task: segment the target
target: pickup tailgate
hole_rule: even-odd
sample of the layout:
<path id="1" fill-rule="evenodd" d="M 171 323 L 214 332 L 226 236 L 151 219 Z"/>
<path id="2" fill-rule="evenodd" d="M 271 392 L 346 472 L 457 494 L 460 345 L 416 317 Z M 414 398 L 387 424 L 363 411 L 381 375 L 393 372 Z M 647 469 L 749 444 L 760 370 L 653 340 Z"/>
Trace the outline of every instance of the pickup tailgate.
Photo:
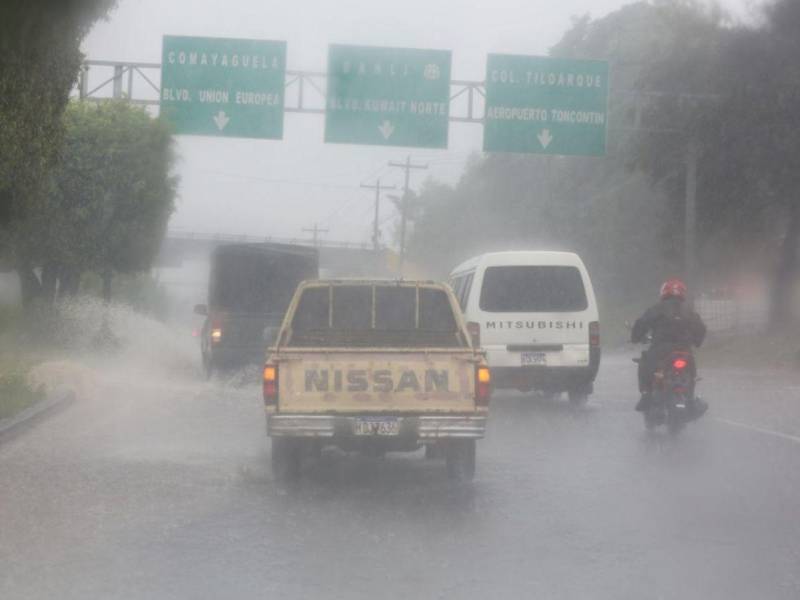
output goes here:
<path id="1" fill-rule="evenodd" d="M 462 413 L 475 411 L 475 356 L 470 350 L 447 352 L 359 352 L 331 349 L 323 351 L 282 352 L 274 358 L 278 367 L 280 380 L 278 413 Z"/>

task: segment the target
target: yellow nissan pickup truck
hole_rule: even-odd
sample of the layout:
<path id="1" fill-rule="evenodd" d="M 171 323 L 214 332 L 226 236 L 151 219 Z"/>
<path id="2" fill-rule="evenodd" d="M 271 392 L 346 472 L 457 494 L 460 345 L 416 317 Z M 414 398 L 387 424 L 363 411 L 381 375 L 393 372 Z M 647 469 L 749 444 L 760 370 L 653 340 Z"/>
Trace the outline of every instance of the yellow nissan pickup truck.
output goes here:
<path id="1" fill-rule="evenodd" d="M 320 280 L 301 282 L 286 314 L 274 348 L 269 349 L 263 372 L 263 395 L 267 416 L 267 431 L 272 443 L 272 467 L 275 478 L 286 479 L 298 476 L 302 458 L 319 454 L 324 447 L 332 446 L 373 455 L 426 448 L 426 456 L 444 456 L 449 478 L 460 481 L 474 478 L 476 441 L 485 435 L 491 389 L 490 372 L 481 349 L 473 344 L 451 289 L 442 283 L 415 281 Z"/>

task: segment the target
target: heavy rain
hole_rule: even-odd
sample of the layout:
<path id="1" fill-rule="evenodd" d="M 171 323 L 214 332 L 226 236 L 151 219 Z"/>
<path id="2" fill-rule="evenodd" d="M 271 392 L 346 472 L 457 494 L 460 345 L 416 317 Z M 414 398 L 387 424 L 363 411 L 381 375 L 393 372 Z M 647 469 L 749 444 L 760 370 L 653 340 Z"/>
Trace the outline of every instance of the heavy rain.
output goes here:
<path id="1" fill-rule="evenodd" d="M 322 598 L 800 599 L 800 257 L 800 4 L 795 0 L 567 0 L 563 2 L 263 2 L 256 0 L 40 0 L 0 5 L 0 599 Z"/>

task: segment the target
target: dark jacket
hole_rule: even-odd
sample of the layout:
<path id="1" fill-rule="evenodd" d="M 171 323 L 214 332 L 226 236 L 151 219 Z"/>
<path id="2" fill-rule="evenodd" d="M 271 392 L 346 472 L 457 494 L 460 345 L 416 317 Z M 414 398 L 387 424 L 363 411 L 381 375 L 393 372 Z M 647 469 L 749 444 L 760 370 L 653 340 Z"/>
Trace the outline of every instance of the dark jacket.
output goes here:
<path id="1" fill-rule="evenodd" d="M 649 331 L 652 333 L 652 346 L 678 346 L 688 348 L 702 344 L 706 334 L 706 328 L 700 316 L 690 308 L 684 301 L 674 298 L 666 298 L 648 309 L 635 323 L 632 330 L 631 341 L 635 343 L 640 343 L 644 341 Z"/>

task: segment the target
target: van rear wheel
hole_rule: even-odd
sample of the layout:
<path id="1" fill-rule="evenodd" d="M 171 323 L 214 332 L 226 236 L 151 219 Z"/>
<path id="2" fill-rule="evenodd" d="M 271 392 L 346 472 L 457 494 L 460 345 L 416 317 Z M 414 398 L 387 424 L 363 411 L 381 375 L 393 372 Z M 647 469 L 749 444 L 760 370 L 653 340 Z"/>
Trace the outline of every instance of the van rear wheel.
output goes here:
<path id="1" fill-rule="evenodd" d="M 570 403 L 574 406 L 584 406 L 588 401 L 589 396 L 589 392 L 583 388 L 579 390 L 568 390 L 568 398 Z"/>
<path id="2" fill-rule="evenodd" d="M 451 481 L 458 482 L 466 482 L 474 480 L 476 461 L 476 444 L 475 440 L 453 440 L 448 442 L 445 451 L 446 468 L 448 477 Z"/>

